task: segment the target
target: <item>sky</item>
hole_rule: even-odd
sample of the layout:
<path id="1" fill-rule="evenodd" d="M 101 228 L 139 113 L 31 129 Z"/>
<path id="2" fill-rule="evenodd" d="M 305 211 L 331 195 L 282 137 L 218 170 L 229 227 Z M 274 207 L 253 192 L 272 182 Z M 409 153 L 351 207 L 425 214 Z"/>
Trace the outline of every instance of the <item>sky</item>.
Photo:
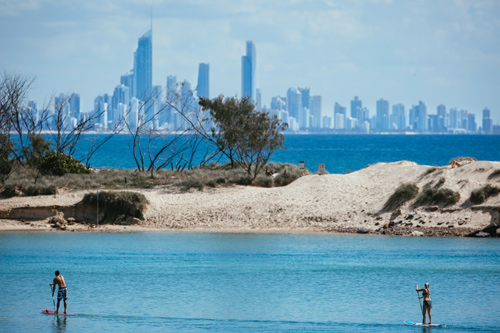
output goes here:
<path id="1" fill-rule="evenodd" d="M 176 75 L 178 81 L 188 80 L 196 87 L 199 62 L 210 63 L 210 96 L 241 96 L 241 56 L 245 54 L 246 40 L 253 40 L 257 51 L 256 86 L 262 90 L 262 101 L 269 106 L 272 96 L 285 96 L 289 87 L 310 87 L 311 95 L 321 95 L 323 99 L 323 114 L 332 116 L 334 102 L 350 108 L 350 100 L 357 95 L 373 116 L 376 111 L 376 101 L 382 98 L 393 104 L 402 103 L 407 109 L 421 101 L 427 104 L 428 114 L 435 114 L 437 105 L 442 104 L 475 113 L 477 124 L 481 126 L 482 109 L 489 108 L 495 123 L 500 124 L 500 0 L 311 0 L 105 0 L 0 0 L 0 70 L 35 78 L 29 97 L 40 105 L 48 103 L 55 94 L 76 92 L 81 95 L 82 110 L 93 109 L 93 100 L 98 94 L 112 93 L 121 76 L 131 69 L 138 38 L 148 30 L 153 19 L 153 84 L 165 87 L 167 75 Z"/>

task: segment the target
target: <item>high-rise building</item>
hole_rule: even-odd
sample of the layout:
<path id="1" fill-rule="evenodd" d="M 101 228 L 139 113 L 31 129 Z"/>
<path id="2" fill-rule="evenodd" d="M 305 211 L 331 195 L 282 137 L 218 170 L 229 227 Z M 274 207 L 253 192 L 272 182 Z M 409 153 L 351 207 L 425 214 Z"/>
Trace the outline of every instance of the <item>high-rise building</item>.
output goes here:
<path id="1" fill-rule="evenodd" d="M 468 128 L 468 111 L 466 110 L 461 109 L 458 113 L 458 126 L 459 128 L 467 130 Z"/>
<path id="2" fill-rule="evenodd" d="M 256 89 L 256 110 L 259 111 L 262 109 L 262 98 L 261 89 Z"/>
<path id="3" fill-rule="evenodd" d="M 198 77 L 198 81 L 197 96 L 199 97 L 210 98 L 209 95 L 209 64 L 207 63 L 200 63 L 199 66 Z"/>
<path id="4" fill-rule="evenodd" d="M 347 115 L 346 112 L 346 107 L 341 106 L 340 104 L 336 102 L 334 106 L 334 128 L 337 129 L 344 129 L 345 125 L 344 123 Z M 337 116 L 340 115 L 342 116 Z"/>
<path id="5" fill-rule="evenodd" d="M 137 49 L 134 54 L 134 97 L 138 98 L 139 100 L 146 101 L 150 100 L 152 89 L 152 84 L 153 80 L 152 75 L 152 67 L 153 63 L 152 54 L 152 30 L 150 30 L 139 38 Z"/>
<path id="6" fill-rule="evenodd" d="M 475 121 L 475 114 L 471 113 L 468 113 L 467 118 L 467 130 L 470 132 L 476 132 L 477 128 L 477 125 Z"/>
<path id="7" fill-rule="evenodd" d="M 302 108 L 302 99 L 301 94 L 299 90 L 295 88 L 289 88 L 287 92 L 286 107 L 290 117 L 292 117 L 296 120 L 298 121 Z"/>
<path id="8" fill-rule="evenodd" d="M 123 85 L 129 88 L 129 98 L 130 98 L 134 96 L 134 88 L 133 90 L 134 84 L 134 77 L 133 70 L 131 70 L 130 73 L 129 73 L 122 75 L 121 74 L 120 83 Z"/>
<path id="9" fill-rule="evenodd" d="M 437 131 L 441 132 L 446 130 L 446 128 L 448 125 L 447 123 L 446 106 L 442 104 L 441 104 L 437 106 L 437 121 L 436 128 L 437 126 Z"/>
<path id="10" fill-rule="evenodd" d="M 251 101 L 255 102 L 255 80 L 256 58 L 256 51 L 254 43 L 251 41 L 246 41 L 246 55 L 242 56 L 242 97 L 248 97 Z"/>
<path id="11" fill-rule="evenodd" d="M 493 125 L 492 119 L 491 118 L 490 111 L 488 108 L 484 108 L 483 111 L 482 129 L 484 133 L 488 134 L 492 133 Z"/>
<path id="12" fill-rule="evenodd" d="M 449 128 L 452 129 L 457 129 L 458 127 L 458 112 L 456 108 L 451 108 L 449 114 Z"/>
<path id="13" fill-rule="evenodd" d="M 406 128 L 406 117 L 405 108 L 403 104 L 396 104 L 392 106 L 391 124 L 390 128 L 399 131 L 404 131 Z"/>
<path id="14" fill-rule="evenodd" d="M 321 128 L 322 118 L 322 97 L 320 96 L 311 96 L 310 99 L 310 114 L 312 117 L 311 128 L 315 129 L 319 129 Z"/>
<path id="15" fill-rule="evenodd" d="M 416 117 L 417 115 L 417 126 L 416 130 L 420 132 L 425 132 L 427 129 L 427 109 L 426 104 L 421 101 L 419 101 L 417 108 Z"/>
<path id="16" fill-rule="evenodd" d="M 301 88 L 299 87 L 298 89 L 301 94 L 302 98 L 302 107 L 305 108 L 310 109 L 310 88 Z"/>
<path id="17" fill-rule="evenodd" d="M 389 130 L 390 119 L 389 114 L 389 103 L 387 100 L 381 99 L 376 102 L 377 111 L 376 109 L 377 115 L 377 123 L 376 128 L 379 130 L 385 130 L 383 131 Z"/>
<path id="18" fill-rule="evenodd" d="M 271 108 L 271 110 L 286 110 L 286 99 L 285 97 L 277 96 L 276 97 L 272 97 L 270 106 Z"/>

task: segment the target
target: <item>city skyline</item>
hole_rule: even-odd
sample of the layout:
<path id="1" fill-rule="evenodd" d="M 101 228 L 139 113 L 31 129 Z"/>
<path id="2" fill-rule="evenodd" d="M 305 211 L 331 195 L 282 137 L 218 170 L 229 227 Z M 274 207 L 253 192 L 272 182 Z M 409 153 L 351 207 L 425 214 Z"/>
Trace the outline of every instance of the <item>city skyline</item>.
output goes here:
<path id="1" fill-rule="evenodd" d="M 1 29 L 10 33 L 0 35 L 4 46 L 0 59 L 4 70 L 37 77 L 30 97 L 41 104 L 53 95 L 75 92 L 80 94 L 84 111 L 91 109 L 95 95 L 112 94 L 118 77 L 131 67 L 130 58 L 138 37 L 150 27 L 150 5 L 153 10 L 153 85 L 165 84 L 165 78 L 170 75 L 196 83 L 198 64 L 210 63 L 210 95 L 241 96 L 241 57 L 245 40 L 252 40 L 259 50 L 255 87 L 262 93 L 262 104 L 270 105 L 272 96 L 283 96 L 290 87 L 309 87 L 315 96 L 322 96 L 323 114 L 332 116 L 335 102 L 348 106 L 353 96 L 361 96 L 367 108 L 374 114 L 378 99 L 387 99 L 393 105 L 401 103 L 408 109 L 422 99 L 432 114 L 441 103 L 448 108 L 464 109 L 480 118 L 484 107 L 489 108 L 494 123 L 500 123 L 500 100 L 496 97 L 500 78 L 498 35 L 500 5 L 494 2 L 480 1 L 472 3 L 458 1 L 436 4 L 427 0 L 417 4 L 386 1 L 308 2 L 302 1 L 267 4 L 259 1 L 249 4 L 222 2 L 210 5 L 194 1 L 184 4 L 169 2 L 147 2 L 143 5 L 110 1 L 104 5 L 91 1 L 82 4 L 34 1 L 29 3 L 1 3 Z M 395 24 L 401 31 L 393 32 Z"/>

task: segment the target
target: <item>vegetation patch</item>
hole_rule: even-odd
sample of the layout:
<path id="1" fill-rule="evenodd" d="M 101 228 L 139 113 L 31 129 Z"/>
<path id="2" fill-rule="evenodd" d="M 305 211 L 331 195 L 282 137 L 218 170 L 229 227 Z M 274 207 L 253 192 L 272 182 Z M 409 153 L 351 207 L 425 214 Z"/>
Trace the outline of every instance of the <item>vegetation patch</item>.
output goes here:
<path id="1" fill-rule="evenodd" d="M 433 186 L 429 183 L 424 186 L 424 187 L 413 206 L 434 205 L 442 205 L 446 206 L 456 204 L 460 199 L 460 194 L 450 189 L 435 186 L 438 185 Z"/>
<path id="2" fill-rule="evenodd" d="M 451 160 L 450 160 L 448 164 L 452 166 L 461 165 L 467 164 L 478 160 L 474 157 L 458 157 Z"/>
<path id="3" fill-rule="evenodd" d="M 11 197 L 24 195 L 27 196 L 53 195 L 57 194 L 57 190 L 56 186 L 52 185 L 46 185 L 48 186 L 40 185 L 27 185 L 23 184 L 19 185 L 15 184 L 8 184 L 3 187 L 3 191 L 2 193 L 5 198 L 9 198 Z"/>
<path id="4" fill-rule="evenodd" d="M 495 178 L 500 177 L 500 169 L 497 169 L 493 171 L 488 177 L 488 179 L 492 179 Z"/>
<path id="5" fill-rule="evenodd" d="M 99 211 L 104 215 L 100 223 L 115 223 L 127 219 L 127 217 L 134 217 L 143 220 L 147 204 L 149 203 L 145 196 L 139 193 L 133 192 L 99 192 Z M 81 203 L 85 206 L 95 207 L 97 203 L 97 193 L 87 193 L 84 197 Z"/>
<path id="6" fill-rule="evenodd" d="M 62 153 L 58 154 L 54 152 L 44 157 L 41 163 L 40 168 L 40 172 L 44 175 L 49 175 L 62 176 L 66 174 L 89 174 L 90 172 L 80 161 L 69 155 L 63 154 Z"/>
<path id="7" fill-rule="evenodd" d="M 481 188 L 473 191 L 471 192 L 470 201 L 475 204 L 480 204 L 484 202 L 490 197 L 498 195 L 500 192 L 500 188 L 487 184 Z"/>
<path id="8" fill-rule="evenodd" d="M 383 211 L 391 211 L 397 209 L 405 203 L 415 198 L 418 194 L 419 190 L 418 186 L 414 183 L 406 183 L 399 186 L 387 201 L 383 207 Z"/>

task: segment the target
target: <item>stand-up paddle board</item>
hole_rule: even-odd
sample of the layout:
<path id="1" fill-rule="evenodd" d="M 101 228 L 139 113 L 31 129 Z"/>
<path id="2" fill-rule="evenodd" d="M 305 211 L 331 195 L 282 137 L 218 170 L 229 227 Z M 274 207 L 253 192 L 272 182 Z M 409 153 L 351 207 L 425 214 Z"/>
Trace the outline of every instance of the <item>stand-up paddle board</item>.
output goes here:
<path id="1" fill-rule="evenodd" d="M 434 327 L 446 327 L 446 325 L 444 324 L 425 324 L 408 321 L 406 321 L 405 320 L 404 325 L 409 326 L 417 326 Z"/>
<path id="2" fill-rule="evenodd" d="M 68 316 L 76 316 L 76 314 L 68 314 L 60 313 L 56 314 L 55 311 L 49 310 L 42 310 L 43 315 L 44 314 L 51 315 Z"/>

